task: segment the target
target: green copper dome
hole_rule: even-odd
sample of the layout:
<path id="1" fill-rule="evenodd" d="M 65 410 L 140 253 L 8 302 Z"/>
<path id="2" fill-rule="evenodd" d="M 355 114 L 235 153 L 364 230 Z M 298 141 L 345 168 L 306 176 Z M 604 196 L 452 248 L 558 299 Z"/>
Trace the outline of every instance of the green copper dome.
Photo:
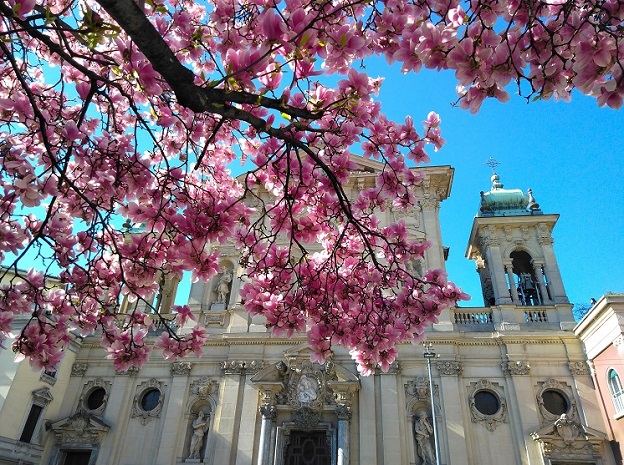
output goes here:
<path id="1" fill-rule="evenodd" d="M 504 189 L 498 175 L 495 173 L 491 176 L 492 186 L 489 192 L 481 192 L 481 204 L 478 216 L 509 216 L 533 214 L 540 213 L 539 206 L 535 201 L 529 188 L 528 195 L 519 189 Z"/>

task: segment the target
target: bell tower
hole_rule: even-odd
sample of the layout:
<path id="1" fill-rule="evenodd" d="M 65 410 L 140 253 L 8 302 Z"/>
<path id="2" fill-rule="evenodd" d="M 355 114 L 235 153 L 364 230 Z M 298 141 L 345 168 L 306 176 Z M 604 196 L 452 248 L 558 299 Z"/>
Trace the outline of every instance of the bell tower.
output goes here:
<path id="1" fill-rule="evenodd" d="M 505 189 L 497 173 L 493 172 L 491 189 L 487 192 L 481 192 L 481 201 L 478 213 L 474 220 L 466 254 L 467 258 L 475 261 L 480 279 L 485 306 L 506 305 L 533 307 L 553 306 L 559 304 L 569 304 L 563 284 L 553 247 L 552 231 L 559 217 L 559 214 L 544 214 L 535 200 L 530 189 L 525 193 L 519 189 Z"/>

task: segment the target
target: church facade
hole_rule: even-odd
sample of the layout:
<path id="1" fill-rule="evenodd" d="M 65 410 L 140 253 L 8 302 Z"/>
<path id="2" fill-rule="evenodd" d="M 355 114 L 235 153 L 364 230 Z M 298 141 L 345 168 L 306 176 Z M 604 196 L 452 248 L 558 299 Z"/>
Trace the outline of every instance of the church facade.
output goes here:
<path id="1" fill-rule="evenodd" d="M 0 464 L 91 465 L 413 465 L 499 465 L 615 465 L 583 346 L 573 331 L 575 324 L 554 254 L 552 232 L 559 215 L 544 214 L 530 192 L 504 188 L 495 174 L 489 191 L 482 194 L 465 255 L 476 263 L 486 305 L 478 308 L 457 307 L 443 312 L 438 322 L 427 328 L 427 341 L 432 344 L 431 381 L 422 346 L 402 345 L 391 370 L 361 377 L 348 353 L 338 349 L 331 360 L 322 365 L 312 363 L 304 334 L 289 339 L 271 337 L 261 317 L 250 317 L 242 307 L 239 294 L 242 274 L 235 248 L 221 245 L 222 273 L 210 282 L 192 285 L 189 306 L 211 335 L 201 357 L 169 363 L 154 353 L 145 367 L 116 373 L 96 337 L 76 338 L 56 373 L 34 373 L 26 363 L 14 364 L 11 351 L 0 351 Z M 450 194 L 454 172 L 450 166 L 424 167 L 425 178 L 416 194 L 420 203 L 404 215 L 410 235 L 433 242 L 419 268 L 444 268 L 445 255 L 438 214 L 441 204 Z M 360 168 L 351 175 L 347 188 L 353 195 L 371 185 L 381 166 L 374 161 L 358 159 Z M 384 221 L 396 220 L 399 213 L 388 210 Z"/>

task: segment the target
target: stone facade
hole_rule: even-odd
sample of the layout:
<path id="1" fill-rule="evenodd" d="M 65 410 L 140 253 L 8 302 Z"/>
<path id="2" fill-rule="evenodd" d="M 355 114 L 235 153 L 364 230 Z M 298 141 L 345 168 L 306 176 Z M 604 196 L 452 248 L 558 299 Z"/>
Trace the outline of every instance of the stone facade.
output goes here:
<path id="1" fill-rule="evenodd" d="M 249 317 L 240 304 L 239 291 L 242 280 L 235 249 L 220 245 L 224 272 L 208 283 L 192 286 L 189 305 L 210 334 L 202 358 L 191 357 L 171 364 L 154 354 L 145 367 L 116 374 L 95 337 L 75 341 L 55 376 L 57 382 L 51 386 L 25 364 L 12 364 L 12 353 L 0 353 L 0 464 L 177 465 L 196 463 L 211 465 L 277 465 L 307 462 L 290 459 L 313 454 L 327 465 L 434 465 L 433 418 L 437 420 L 441 464 L 450 465 L 555 465 L 563 463 L 607 465 L 615 464 L 603 427 L 582 344 L 571 330 L 572 316 L 562 283 L 558 283 L 550 236 L 556 217 L 545 215 L 537 219 L 530 212 L 512 219 L 476 218 L 468 254 L 488 273 L 481 276 L 484 287 L 496 285 L 492 304 L 481 308 L 458 308 L 447 311 L 426 332 L 438 357 L 432 362 L 433 402 L 422 346 L 401 345 L 398 359 L 389 372 L 360 377 L 348 353 L 340 349 L 323 365 L 312 363 L 304 334 L 288 339 L 271 337 L 260 317 Z M 444 268 L 444 250 L 438 216 L 439 207 L 450 192 L 454 169 L 445 166 L 424 168 L 425 180 L 416 194 L 420 201 L 405 220 L 411 235 L 434 243 L 419 268 Z M 514 270 L 512 252 L 528 249 L 537 260 L 533 273 L 547 270 L 553 289 L 542 290 L 544 298 L 531 307 L 504 288 Z M 380 166 L 372 161 L 361 159 L 346 188 L 352 194 L 371 185 Z M 21 440 L 33 404 L 42 407 L 30 441 Z M 385 220 L 394 220 L 399 213 L 387 210 Z"/>

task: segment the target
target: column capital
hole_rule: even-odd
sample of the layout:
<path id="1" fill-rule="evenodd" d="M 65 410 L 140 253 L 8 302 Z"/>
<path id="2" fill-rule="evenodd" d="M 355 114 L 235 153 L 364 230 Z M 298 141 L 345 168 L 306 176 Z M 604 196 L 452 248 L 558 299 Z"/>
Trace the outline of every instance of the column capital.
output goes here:
<path id="1" fill-rule="evenodd" d="M 275 420 L 277 415 L 277 409 L 275 405 L 267 404 L 265 404 L 260 406 L 259 410 L 263 418 L 264 419 L 271 420 Z"/>
<path id="2" fill-rule="evenodd" d="M 346 405 L 342 405 L 338 404 L 336 408 L 336 413 L 338 420 L 350 420 L 351 416 L 351 408 Z"/>

